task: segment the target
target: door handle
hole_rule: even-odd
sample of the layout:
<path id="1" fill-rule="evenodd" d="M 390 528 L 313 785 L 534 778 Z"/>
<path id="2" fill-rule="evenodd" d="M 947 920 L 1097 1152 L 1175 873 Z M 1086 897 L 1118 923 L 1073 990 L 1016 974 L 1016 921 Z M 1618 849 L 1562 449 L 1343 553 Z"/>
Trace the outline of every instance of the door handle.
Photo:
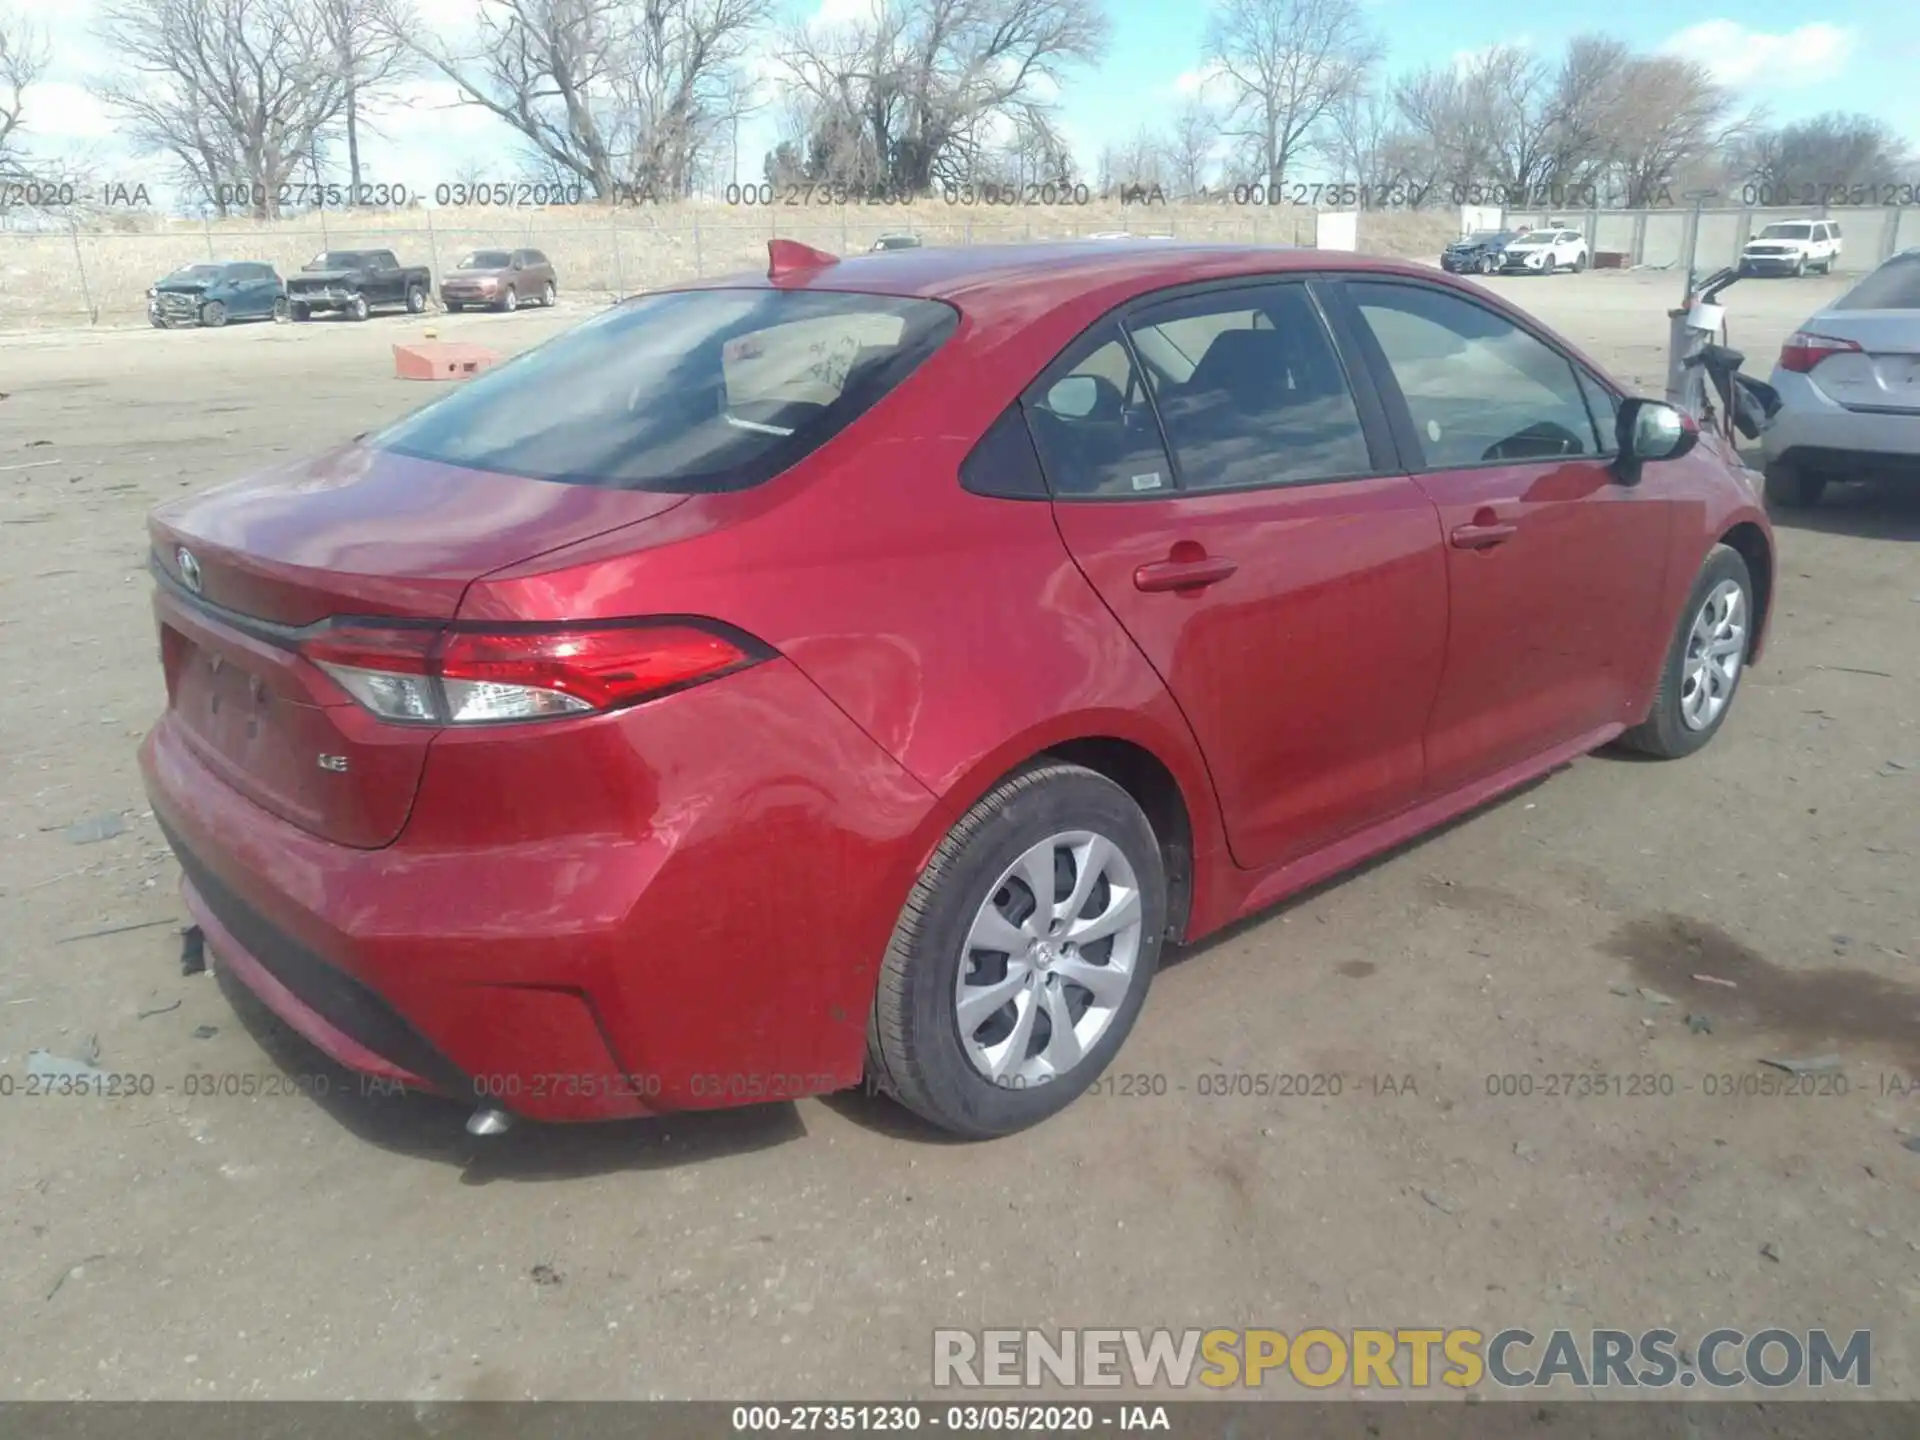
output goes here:
<path id="1" fill-rule="evenodd" d="M 1205 557 L 1194 559 L 1172 559 L 1140 565 L 1134 572 L 1134 586 L 1142 592 L 1197 591 L 1226 579 L 1237 571 L 1237 563 L 1224 557 Z"/>
<path id="2" fill-rule="evenodd" d="M 1502 543 L 1517 534 L 1517 526 L 1512 522 L 1472 523 L 1459 525 L 1449 533 L 1452 546 L 1465 549 L 1485 549 Z"/>

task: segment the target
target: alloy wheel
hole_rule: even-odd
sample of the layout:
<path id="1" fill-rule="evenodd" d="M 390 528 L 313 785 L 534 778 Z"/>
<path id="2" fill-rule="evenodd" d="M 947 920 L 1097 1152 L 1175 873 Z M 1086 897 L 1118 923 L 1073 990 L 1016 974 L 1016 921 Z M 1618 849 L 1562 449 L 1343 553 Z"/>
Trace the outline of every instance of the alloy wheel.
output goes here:
<path id="1" fill-rule="evenodd" d="M 1741 585 L 1733 579 L 1722 580 L 1708 595 L 1691 627 L 1682 672 L 1680 710 L 1683 723 L 1692 731 L 1711 728 L 1730 700 L 1744 660 L 1747 636 L 1747 598 Z"/>
<path id="2" fill-rule="evenodd" d="M 955 1015 L 964 1051 L 977 1072 L 996 1085 L 1020 1089 L 1056 1080 L 1074 1069 L 1105 1033 L 1133 986 L 1144 926 L 1141 894 L 1134 868 L 1118 845 L 1097 833 L 1077 829 L 1056 834 L 1030 847 L 1003 872 L 978 910 L 966 938 L 955 986 Z"/>

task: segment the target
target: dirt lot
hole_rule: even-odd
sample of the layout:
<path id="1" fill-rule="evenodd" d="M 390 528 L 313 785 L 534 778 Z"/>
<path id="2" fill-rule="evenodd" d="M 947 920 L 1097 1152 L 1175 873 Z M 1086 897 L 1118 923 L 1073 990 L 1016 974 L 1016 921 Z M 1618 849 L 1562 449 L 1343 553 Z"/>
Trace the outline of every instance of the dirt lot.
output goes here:
<path id="1" fill-rule="evenodd" d="M 22 1077 L 34 1048 L 157 1077 L 160 1094 L 116 1100 L 0 1097 L 0 1303 L 9 1317 L 0 1393 L 6 1397 L 881 1397 L 930 1390 L 930 1331 L 948 1326 L 1674 1326 L 1691 1342 L 1712 1326 L 1872 1328 L 1876 1395 L 1920 1398 L 1920 1140 L 1920 970 L 1920 493 L 1843 493 L 1781 528 L 1780 598 L 1771 649 L 1712 748 L 1673 766 L 1594 756 L 1404 852 L 1173 959 L 1123 1057 L 1129 1074 L 1168 1077 L 1165 1095 L 1092 1095 L 1041 1130 L 987 1146 L 940 1144 L 879 1101 L 846 1097 L 669 1121 L 467 1139 L 460 1109 L 422 1098 L 184 1095 L 187 1073 L 344 1078 L 220 980 L 178 975 L 176 871 L 145 808 L 133 749 L 163 699 L 142 567 L 146 509 L 280 455 L 336 442 L 421 401 L 422 389 L 391 378 L 387 346 L 423 324 L 392 320 L 198 332 L 47 333 L 0 343 L 0 712 L 0 1076 Z M 1672 275 L 1595 275 L 1497 282 L 1626 375 L 1658 391 Z M 1758 369 L 1831 285 L 1756 281 L 1731 293 L 1734 336 Z M 1840 1053 L 1846 1094 L 1727 1096 L 1768 1057 Z M 1672 1076 L 1671 1093 L 1587 1099 L 1490 1095 L 1488 1076 Z M 1199 1074 L 1337 1073 L 1338 1099 L 1201 1098 Z M 440 320 L 441 334 L 518 347 L 584 312 Z M 68 826 L 117 815 L 125 832 L 80 844 Z"/>

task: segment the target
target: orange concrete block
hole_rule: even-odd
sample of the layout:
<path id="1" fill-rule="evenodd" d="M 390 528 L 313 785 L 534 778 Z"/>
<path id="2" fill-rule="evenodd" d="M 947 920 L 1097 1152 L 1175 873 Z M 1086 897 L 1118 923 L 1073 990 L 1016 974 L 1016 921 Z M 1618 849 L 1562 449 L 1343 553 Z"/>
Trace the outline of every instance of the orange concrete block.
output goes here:
<path id="1" fill-rule="evenodd" d="M 499 362 L 502 357 L 500 352 L 480 345 L 431 341 L 394 345 L 395 373 L 400 378 L 416 380 L 454 380 L 468 378 Z"/>

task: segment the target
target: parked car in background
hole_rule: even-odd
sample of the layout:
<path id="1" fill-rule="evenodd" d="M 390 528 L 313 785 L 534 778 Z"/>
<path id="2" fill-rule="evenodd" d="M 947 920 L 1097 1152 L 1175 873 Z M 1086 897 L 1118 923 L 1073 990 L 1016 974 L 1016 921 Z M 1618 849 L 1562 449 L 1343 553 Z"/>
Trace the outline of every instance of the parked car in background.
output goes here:
<path id="1" fill-rule="evenodd" d="M 1450 273 L 1468 273 L 1491 274 L 1500 268 L 1505 247 L 1519 237 L 1520 232 L 1513 230 L 1479 230 L 1454 242 L 1443 250 L 1440 259 L 1442 269 Z"/>
<path id="2" fill-rule="evenodd" d="M 160 279 L 147 292 L 149 322 L 159 329 L 179 325 L 223 326 L 231 320 L 282 318 L 288 313 L 285 286 L 272 265 L 260 262 L 232 261 L 188 265 Z"/>
<path id="3" fill-rule="evenodd" d="M 1801 275 L 1810 270 L 1822 274 L 1831 274 L 1841 253 L 1842 245 L 1839 221 L 1807 219 L 1769 223 L 1743 247 L 1737 268 L 1742 275 Z"/>
<path id="4" fill-rule="evenodd" d="M 455 313 L 471 305 L 506 311 L 516 310 L 522 303 L 551 307 L 557 298 L 557 279 L 552 264 L 542 251 L 530 248 L 513 249 L 484 249 L 468 252 L 454 269 L 442 275 L 439 298 L 446 309 Z"/>
<path id="5" fill-rule="evenodd" d="M 870 248 L 870 253 L 881 253 L 908 249 L 921 248 L 923 243 L 919 235 L 902 232 L 882 235 L 876 239 Z"/>
<path id="6" fill-rule="evenodd" d="M 1829 306 L 1812 316 L 1786 341 L 1769 381 L 1780 395 L 1780 408 L 1763 434 L 1767 497 L 1782 507 L 1815 505 L 1829 483 L 1889 477 L 1920 480 L 1920 247 L 1892 256 Z"/>
<path id="7" fill-rule="evenodd" d="M 776 239 L 768 271 L 629 299 L 371 435 L 158 508 L 149 525 L 166 708 L 140 750 L 152 811 L 185 872 L 184 902 L 222 970 L 345 1066 L 475 1103 L 469 1129 L 727 1106 L 873 1083 L 937 1126 L 978 1138 L 1038 1123 L 1096 1082 L 1141 1014 L 1164 941 L 1194 941 L 1617 739 L 1660 758 L 1697 752 L 1723 727 L 1775 595 L 1771 530 L 1745 469 L 1671 405 L 1630 396 L 1589 358 L 1514 305 L 1422 265 L 1300 247 L 1052 242 L 846 259 Z"/>
<path id="8" fill-rule="evenodd" d="M 365 320 L 375 308 L 402 308 L 415 315 L 425 310 L 431 287 L 431 272 L 427 266 L 402 266 L 389 249 L 321 252 L 288 281 L 286 289 L 291 319 L 304 322 L 315 312 L 337 311 L 354 320 Z"/>
<path id="9" fill-rule="evenodd" d="M 1508 272 L 1548 274 L 1564 268 L 1579 272 L 1586 268 L 1589 255 L 1587 242 L 1579 230 L 1565 227 L 1544 227 L 1528 231 L 1507 242 L 1503 248 L 1501 270 Z"/>

